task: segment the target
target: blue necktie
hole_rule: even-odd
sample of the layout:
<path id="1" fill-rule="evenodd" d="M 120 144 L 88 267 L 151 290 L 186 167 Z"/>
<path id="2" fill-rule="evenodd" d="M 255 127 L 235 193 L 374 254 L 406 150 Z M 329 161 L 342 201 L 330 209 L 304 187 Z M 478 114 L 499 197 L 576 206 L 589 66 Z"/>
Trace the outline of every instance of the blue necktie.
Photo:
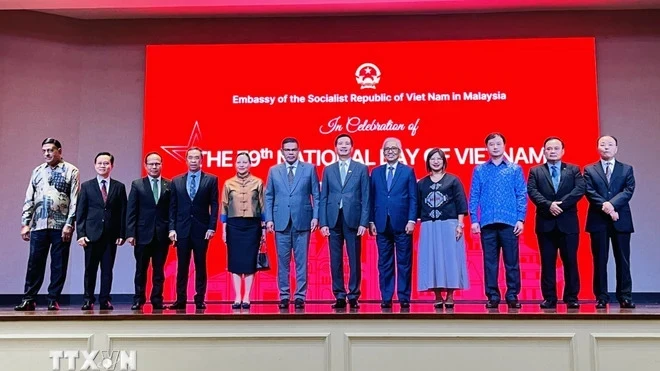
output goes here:
<path id="1" fill-rule="evenodd" d="M 559 178 L 557 169 L 555 165 L 551 166 L 551 171 L 552 181 L 555 192 L 557 192 L 559 183 Z"/>
<path id="2" fill-rule="evenodd" d="M 388 191 L 390 190 L 392 185 L 393 173 L 394 167 L 392 166 L 388 166 L 387 178 L 386 179 L 387 183 L 387 187 Z"/>
<path id="3" fill-rule="evenodd" d="M 190 196 L 191 200 L 194 199 L 194 198 L 196 194 L 196 183 L 195 181 L 196 175 L 192 174 L 194 175 L 191 175 L 190 192 Z"/>
<path id="4" fill-rule="evenodd" d="M 341 162 L 340 165 L 340 175 L 342 187 L 345 183 L 346 177 L 347 174 L 346 169 L 346 164 L 345 162 Z"/>

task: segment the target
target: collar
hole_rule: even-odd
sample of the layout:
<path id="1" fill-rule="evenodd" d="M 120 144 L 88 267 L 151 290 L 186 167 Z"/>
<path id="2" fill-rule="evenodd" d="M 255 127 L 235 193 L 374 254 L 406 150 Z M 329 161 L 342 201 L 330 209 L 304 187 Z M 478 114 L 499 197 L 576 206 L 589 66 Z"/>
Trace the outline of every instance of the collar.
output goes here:
<path id="1" fill-rule="evenodd" d="M 99 175 L 96 176 L 97 182 L 100 186 L 101 185 L 101 181 L 104 180 L 105 180 L 107 185 L 109 186 L 111 177 L 109 176 L 106 178 L 104 178 Z"/>
<path id="2" fill-rule="evenodd" d="M 297 160 L 292 164 L 290 164 L 285 162 L 285 165 L 288 170 L 291 167 L 293 167 L 294 170 L 296 170 L 299 164 L 299 160 Z"/>
<path id="3" fill-rule="evenodd" d="M 152 176 L 147 176 L 149 180 L 150 184 L 151 182 L 152 184 L 153 180 L 157 180 L 160 183 L 162 180 L 162 176 L 160 176 L 156 178 L 150 177 Z"/>
<path id="4" fill-rule="evenodd" d="M 393 167 L 393 171 L 396 171 L 397 167 L 399 163 L 398 160 L 397 162 L 391 165 L 388 163 L 385 164 L 386 168 L 386 170 L 389 170 L 389 167 Z"/>

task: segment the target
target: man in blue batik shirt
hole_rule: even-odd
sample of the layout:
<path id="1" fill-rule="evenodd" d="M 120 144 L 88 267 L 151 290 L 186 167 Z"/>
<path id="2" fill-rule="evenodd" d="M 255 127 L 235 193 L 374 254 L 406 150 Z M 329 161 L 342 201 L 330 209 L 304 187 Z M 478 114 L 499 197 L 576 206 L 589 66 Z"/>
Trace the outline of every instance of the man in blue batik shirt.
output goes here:
<path id="1" fill-rule="evenodd" d="M 485 293 L 488 299 L 486 308 L 498 308 L 501 298 L 498 282 L 500 251 L 502 252 L 506 276 L 507 289 L 505 298 L 509 308 L 521 308 L 518 298 L 521 286 L 521 278 L 519 264 L 519 237 L 523 230 L 527 204 L 525 179 L 521 167 L 504 158 L 504 153 L 506 140 L 501 133 L 490 133 L 485 140 L 490 159 L 483 164 L 476 166 L 473 172 L 470 192 L 469 209 L 472 233 L 480 235 L 484 258 Z"/>

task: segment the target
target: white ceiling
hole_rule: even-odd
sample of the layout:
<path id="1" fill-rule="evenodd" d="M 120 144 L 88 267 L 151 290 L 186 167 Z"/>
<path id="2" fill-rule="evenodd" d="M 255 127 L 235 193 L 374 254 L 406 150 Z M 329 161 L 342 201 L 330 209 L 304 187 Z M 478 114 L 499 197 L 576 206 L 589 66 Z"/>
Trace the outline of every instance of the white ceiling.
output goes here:
<path id="1" fill-rule="evenodd" d="M 386 13 L 439 13 L 561 10 L 660 9 L 660 0 L 411 0 L 407 1 L 403 0 L 0 0 L 0 10 L 34 10 L 76 18 L 87 19 L 129 18 L 184 17 L 209 17 L 232 16 L 335 14 Z"/>

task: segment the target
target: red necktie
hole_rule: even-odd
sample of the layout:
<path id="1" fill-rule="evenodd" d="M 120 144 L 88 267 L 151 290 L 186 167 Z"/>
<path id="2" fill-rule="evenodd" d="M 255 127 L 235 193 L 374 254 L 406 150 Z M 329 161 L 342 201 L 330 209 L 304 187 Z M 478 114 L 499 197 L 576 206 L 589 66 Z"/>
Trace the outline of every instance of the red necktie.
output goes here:
<path id="1" fill-rule="evenodd" d="M 108 201 L 107 200 L 107 197 L 106 180 L 102 180 L 101 183 L 101 191 L 104 202 Z"/>

